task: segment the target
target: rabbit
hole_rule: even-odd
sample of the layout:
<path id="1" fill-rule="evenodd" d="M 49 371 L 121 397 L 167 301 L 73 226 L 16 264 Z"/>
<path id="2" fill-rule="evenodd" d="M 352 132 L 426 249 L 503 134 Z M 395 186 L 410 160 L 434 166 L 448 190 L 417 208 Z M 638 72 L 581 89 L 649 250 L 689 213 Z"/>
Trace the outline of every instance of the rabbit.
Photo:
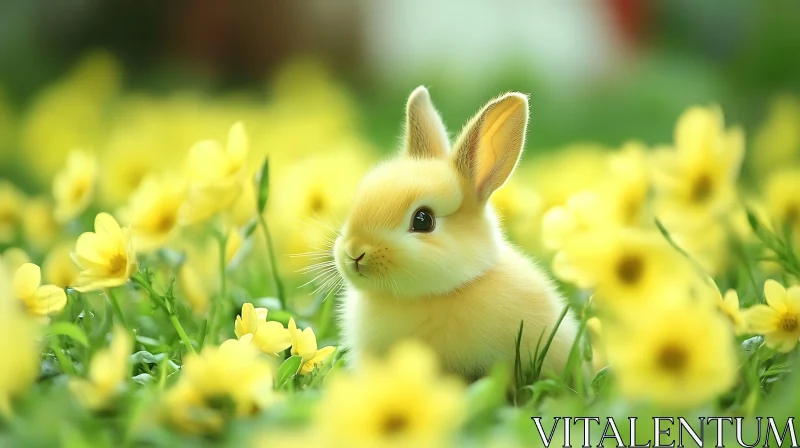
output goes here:
<path id="1" fill-rule="evenodd" d="M 472 381 L 484 375 L 497 363 L 514 364 L 520 321 L 525 321 L 521 344 L 522 365 L 528 367 L 540 337 L 543 346 L 565 305 L 550 278 L 533 262 L 505 240 L 499 221 L 489 202 L 491 194 L 508 180 L 522 153 L 528 118 L 527 95 L 511 91 L 489 102 L 468 122 L 451 148 L 448 135 L 426 87 L 420 86 L 412 92 L 407 102 L 405 138 L 400 154 L 376 167 L 359 182 L 351 209 L 333 245 L 334 265 L 346 282 L 339 313 L 343 347 L 348 349 L 348 364 L 356 367 L 364 357 L 382 356 L 396 341 L 415 338 L 433 348 L 444 370 Z M 578 329 L 574 318 L 568 314 L 559 326 L 543 365 L 543 372 L 559 373 L 564 369 Z"/>

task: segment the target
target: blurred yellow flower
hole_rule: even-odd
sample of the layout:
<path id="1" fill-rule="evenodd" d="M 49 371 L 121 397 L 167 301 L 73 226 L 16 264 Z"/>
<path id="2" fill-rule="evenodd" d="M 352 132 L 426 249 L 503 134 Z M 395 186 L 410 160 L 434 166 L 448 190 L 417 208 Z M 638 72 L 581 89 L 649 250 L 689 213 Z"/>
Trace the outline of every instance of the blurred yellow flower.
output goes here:
<path id="1" fill-rule="evenodd" d="M 674 142 L 674 150 L 663 149 L 657 152 L 654 161 L 654 180 L 658 197 L 657 213 L 665 222 L 682 221 L 697 219 L 698 215 L 717 215 L 729 212 L 736 199 L 736 183 L 744 154 L 744 133 L 739 127 L 725 130 L 722 111 L 717 107 L 693 107 L 684 112 L 678 120 L 675 131 Z"/>
<path id="2" fill-rule="evenodd" d="M 765 121 L 754 137 L 752 156 L 752 163 L 757 175 L 761 177 L 767 177 L 775 168 L 780 169 L 800 162 L 800 102 L 796 97 L 786 96 L 779 96 L 773 100 L 768 114 Z"/>
<path id="3" fill-rule="evenodd" d="M 371 157 L 365 146 L 354 140 L 349 146 L 330 148 L 326 151 L 311 155 L 293 165 L 275 168 L 275 181 L 271 188 L 266 217 L 274 234 L 282 236 L 275 239 L 277 254 L 302 254 L 328 247 L 332 244 L 335 229 L 346 215 L 350 199 L 354 193 L 359 180 L 369 168 Z M 296 272 L 308 265 L 308 259 L 284 256 L 279 258 L 282 272 Z"/>
<path id="4" fill-rule="evenodd" d="M 732 331 L 725 318 L 710 305 L 711 300 L 692 302 L 683 297 L 673 297 L 658 301 L 657 305 L 632 313 L 626 314 L 622 320 L 605 328 L 604 341 L 610 365 L 618 380 L 620 391 L 630 399 L 650 401 L 658 405 L 676 408 L 682 408 L 703 404 L 729 389 L 736 381 L 737 357 Z"/>
<path id="5" fill-rule="evenodd" d="M 103 212 L 96 216 L 94 224 L 95 232 L 85 232 L 78 238 L 73 258 L 81 270 L 75 282 L 74 289 L 83 292 L 123 285 L 137 269 L 137 262 L 129 228 L 122 229 L 112 216 Z"/>
<path id="6" fill-rule="evenodd" d="M 287 349 L 291 345 L 292 341 L 289 331 L 280 322 L 272 321 L 267 321 L 268 310 L 265 308 L 254 308 L 251 303 L 245 303 L 242 307 L 241 315 L 237 316 L 234 327 L 237 338 L 244 343 L 249 343 L 259 348 L 262 352 L 273 356 Z"/>
<path id="7" fill-rule="evenodd" d="M 5 271 L 5 275 L 11 277 L 22 265 L 31 261 L 30 256 L 23 249 L 16 247 L 12 247 L 5 250 L 0 257 L 0 272 Z"/>
<path id="8" fill-rule="evenodd" d="M 128 332 L 124 327 L 116 326 L 113 331 L 112 340 L 109 347 L 101 350 L 94 354 L 88 370 L 88 377 L 84 379 L 72 378 L 68 384 L 71 391 L 80 401 L 85 406 L 94 410 L 101 410 L 112 406 L 115 397 L 120 393 L 131 374 L 129 359 L 134 344 Z"/>
<path id="9" fill-rule="evenodd" d="M 800 339 L 800 286 L 791 286 L 788 290 L 774 280 L 766 280 L 764 287 L 764 292 L 767 304 L 760 304 L 752 306 L 745 311 L 745 318 L 752 332 L 764 335 L 766 345 L 782 352 L 789 352 L 794 348 Z"/>
<path id="10" fill-rule="evenodd" d="M 80 271 L 73 260 L 71 254 L 73 245 L 65 242 L 55 246 L 47 255 L 42 265 L 43 277 L 46 281 L 62 288 L 73 286 Z"/>
<path id="11" fill-rule="evenodd" d="M 157 177 L 148 175 L 142 182 L 132 195 L 130 200 L 129 207 L 124 211 L 131 228 L 134 247 L 141 252 L 147 252 L 158 249 L 167 243 L 173 234 L 178 222 L 178 214 L 185 197 L 185 186 L 182 179 L 168 176 Z"/>
<path id="12" fill-rule="evenodd" d="M 206 140 L 196 143 L 190 150 L 188 161 L 188 175 L 189 185 L 187 201 L 180 213 L 181 222 L 187 225 L 205 220 L 232 205 L 241 191 L 246 178 L 245 164 L 249 146 L 247 137 L 242 122 L 237 122 L 231 128 L 228 134 L 227 144 L 224 150 L 217 141 Z"/>
<path id="13" fill-rule="evenodd" d="M 491 202 L 503 223 L 504 228 L 515 243 L 528 250 L 534 252 L 541 252 L 541 219 L 542 211 L 540 207 L 540 198 L 533 188 L 514 176 L 491 196 Z"/>
<path id="14" fill-rule="evenodd" d="M 0 269 L 0 351 L 3 357 L 3 367 L 0 371 L 0 416 L 8 417 L 12 414 L 11 402 L 12 398 L 23 393 L 35 380 L 39 372 L 39 357 L 38 336 L 35 323 L 21 311 L 17 302 L 10 294 L 12 290 L 10 277 Z"/>
<path id="15" fill-rule="evenodd" d="M 571 196 L 581 191 L 595 190 L 608 178 L 609 172 L 608 150 L 603 146 L 591 143 L 576 143 L 560 149 L 538 155 L 519 167 L 520 172 L 514 176 L 530 180 L 532 186 L 541 199 L 541 206 L 543 210 L 547 210 L 555 206 L 564 205 Z"/>
<path id="16" fill-rule="evenodd" d="M 800 241 L 800 166 L 777 171 L 767 179 L 765 189 L 765 196 L 767 212 L 771 221 L 780 235 L 784 226 L 791 230 L 795 241 Z"/>
<path id="17" fill-rule="evenodd" d="M 302 357 L 302 365 L 300 371 L 301 374 L 307 374 L 312 373 L 315 367 L 321 366 L 330 355 L 332 355 L 336 347 L 330 346 L 318 349 L 316 338 L 312 328 L 307 328 L 301 331 L 297 327 L 293 318 L 289 319 L 288 330 L 290 334 L 291 350 L 291 355 L 298 355 Z"/>
<path id="18" fill-rule="evenodd" d="M 41 285 L 41 271 L 39 266 L 31 263 L 25 263 L 16 271 L 13 281 L 13 292 L 17 299 L 21 300 L 24 304 L 27 311 L 32 315 L 38 317 L 44 317 L 61 312 L 65 306 L 67 299 L 65 291 L 61 287 L 54 285 Z"/>
<path id="19" fill-rule="evenodd" d="M 204 315 L 208 309 L 210 302 L 210 291 L 211 289 L 197 271 L 192 262 L 186 261 L 182 265 L 178 274 L 178 284 L 182 293 L 181 297 L 185 298 L 193 312 L 197 315 Z"/>
<path id="20" fill-rule="evenodd" d="M 77 150 L 70 153 L 67 159 L 65 168 L 56 175 L 53 181 L 52 192 L 56 203 L 54 215 L 58 222 L 64 223 L 77 217 L 86 210 L 93 198 L 97 179 L 97 164 L 95 158 L 83 151 Z"/>
<path id="21" fill-rule="evenodd" d="M 27 201 L 24 207 L 24 213 L 22 219 L 23 231 L 27 244 L 41 251 L 49 249 L 61 231 L 60 227 L 54 216 L 54 206 L 50 200 L 44 197 L 37 197 Z"/>
<path id="22" fill-rule="evenodd" d="M 18 227 L 22 218 L 23 196 L 22 192 L 12 183 L 4 179 L 0 179 L 0 244 L 5 245 L 13 242 L 16 236 Z"/>
<path id="23" fill-rule="evenodd" d="M 574 194 L 567 200 L 566 204 L 553 207 L 544 214 L 542 225 L 542 237 L 544 245 L 550 249 L 560 250 L 570 239 L 605 225 L 607 221 L 602 218 L 605 208 L 597 194 L 591 191 L 585 191 Z"/>
<path id="24" fill-rule="evenodd" d="M 665 290 L 685 285 L 691 274 L 691 266 L 657 232 L 634 229 L 623 229 L 592 232 L 573 238 L 563 250 L 564 258 L 563 263 L 553 263 L 556 274 L 576 283 L 580 288 L 594 288 L 598 303 L 617 309 L 649 304 L 652 299 L 662 296 Z"/>
<path id="25" fill-rule="evenodd" d="M 243 245 L 244 241 L 241 234 L 237 229 L 233 228 L 228 232 L 226 240 L 225 251 L 225 262 L 228 266 L 234 259 L 239 252 Z"/>
<path id="26" fill-rule="evenodd" d="M 102 144 L 108 127 L 107 118 L 109 114 L 110 101 L 117 92 L 120 76 L 118 62 L 106 52 L 93 52 L 80 60 L 66 77 L 49 86 L 38 95 L 30 107 L 22 124 L 21 135 L 21 153 L 27 165 L 33 168 L 32 174 L 41 182 L 50 181 L 55 172 L 61 168 L 67 152 L 73 148 L 82 147 L 98 148 Z"/>
<path id="27" fill-rule="evenodd" d="M 648 208 L 651 181 L 647 165 L 649 161 L 644 145 L 637 142 L 628 142 L 617 152 L 610 156 L 609 178 L 599 189 L 599 195 L 607 202 L 608 212 L 611 216 L 610 221 L 621 227 L 635 227 L 653 223 Z"/>
<path id="28" fill-rule="evenodd" d="M 719 290 L 714 286 L 717 308 L 728 318 L 734 330 L 735 334 L 739 335 L 747 332 L 748 328 L 747 323 L 740 309 L 738 295 L 736 291 L 730 288 L 725 294 L 724 297 Z"/>
<path id="29" fill-rule="evenodd" d="M 169 421 L 183 431 L 200 434 L 206 434 L 218 432 L 229 417 L 247 417 L 270 405 L 278 399 L 273 389 L 273 374 L 271 364 L 259 355 L 255 348 L 247 344 L 226 344 L 222 347 L 208 347 L 199 355 L 187 355 L 178 382 L 165 396 L 165 413 Z"/>
<path id="30" fill-rule="evenodd" d="M 406 342 L 397 345 L 383 361 L 367 359 L 360 370 L 351 375 L 347 374 L 329 377 L 327 388 L 317 410 L 316 423 L 325 439 L 333 446 L 370 447 L 436 447 L 447 446 L 452 443 L 451 437 L 463 421 L 466 411 L 463 385 L 453 378 L 441 376 L 435 357 L 429 349 L 415 343 Z"/>

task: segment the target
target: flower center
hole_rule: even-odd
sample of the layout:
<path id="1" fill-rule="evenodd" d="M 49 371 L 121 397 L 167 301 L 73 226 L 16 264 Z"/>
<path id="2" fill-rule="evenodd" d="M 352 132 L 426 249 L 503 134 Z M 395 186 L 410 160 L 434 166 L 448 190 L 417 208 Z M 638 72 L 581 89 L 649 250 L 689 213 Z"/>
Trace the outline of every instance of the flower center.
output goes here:
<path id="1" fill-rule="evenodd" d="M 683 347 L 676 345 L 665 345 L 658 354 L 657 362 L 659 367 L 671 374 L 678 374 L 685 370 L 686 366 L 688 363 L 688 355 L 686 351 Z"/>
<path id="2" fill-rule="evenodd" d="M 161 214 L 156 224 L 156 229 L 162 233 L 165 233 L 171 230 L 174 226 L 176 222 L 176 217 L 174 213 L 166 212 Z"/>
<path id="3" fill-rule="evenodd" d="M 409 422 L 406 416 L 398 413 L 390 413 L 384 417 L 381 428 L 384 435 L 389 436 L 396 435 L 403 432 L 409 426 Z"/>
<path id="4" fill-rule="evenodd" d="M 796 204 L 791 204 L 785 208 L 784 219 L 785 223 L 790 225 L 796 223 L 800 218 L 800 205 Z"/>
<path id="5" fill-rule="evenodd" d="M 124 272 L 127 265 L 127 257 L 123 254 L 118 253 L 110 258 L 109 263 L 109 270 L 111 274 L 118 274 Z"/>
<path id="6" fill-rule="evenodd" d="M 797 330 L 798 326 L 798 318 L 796 314 L 787 312 L 782 315 L 780 319 L 779 326 L 782 331 L 791 333 Z"/>
<path id="7" fill-rule="evenodd" d="M 710 197 L 713 190 L 713 183 L 711 178 L 706 174 L 702 174 L 693 181 L 691 192 L 691 200 L 698 203 L 704 202 Z"/>
<path id="8" fill-rule="evenodd" d="M 325 201 L 323 197 L 320 193 L 315 191 L 311 196 L 309 203 L 310 210 L 314 213 L 318 215 L 322 214 L 325 211 L 326 207 Z"/>
<path id="9" fill-rule="evenodd" d="M 632 285 L 638 282 L 641 278 L 644 269 L 644 265 L 641 257 L 634 255 L 625 255 L 617 262 L 616 273 L 618 278 L 623 284 Z"/>
<path id="10" fill-rule="evenodd" d="M 85 194 L 87 190 L 87 182 L 81 179 L 73 183 L 70 193 L 70 197 L 73 202 L 77 202 L 81 201 Z"/>

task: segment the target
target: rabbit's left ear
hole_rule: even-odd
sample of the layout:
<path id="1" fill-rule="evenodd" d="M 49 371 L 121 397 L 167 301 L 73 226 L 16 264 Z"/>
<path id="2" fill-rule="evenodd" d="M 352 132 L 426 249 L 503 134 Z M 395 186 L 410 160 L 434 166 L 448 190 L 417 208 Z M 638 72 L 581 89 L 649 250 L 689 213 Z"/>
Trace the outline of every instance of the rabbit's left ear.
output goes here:
<path id="1" fill-rule="evenodd" d="M 443 158 L 448 154 L 449 144 L 446 130 L 439 115 L 432 104 L 428 90 L 423 86 L 418 86 L 409 97 L 406 110 L 406 132 L 404 153 L 412 158 L 423 159 L 432 159 Z"/>
<path id="2" fill-rule="evenodd" d="M 511 92 L 491 101 L 475 116 L 466 125 L 455 145 L 454 162 L 457 170 L 464 180 L 473 187 L 479 202 L 485 202 L 495 190 L 504 184 L 517 164 L 523 149 L 528 118 L 528 101 L 526 95 L 516 92 Z"/>

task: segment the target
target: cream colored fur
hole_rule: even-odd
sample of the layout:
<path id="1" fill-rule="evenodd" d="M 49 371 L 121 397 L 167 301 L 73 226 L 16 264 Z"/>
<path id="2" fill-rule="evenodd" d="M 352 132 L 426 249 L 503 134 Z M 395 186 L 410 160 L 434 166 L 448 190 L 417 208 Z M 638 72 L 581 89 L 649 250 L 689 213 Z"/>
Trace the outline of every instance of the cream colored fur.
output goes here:
<path id="1" fill-rule="evenodd" d="M 364 354 L 381 355 L 397 341 L 410 338 L 422 340 L 435 350 L 446 369 L 472 379 L 483 374 L 497 362 L 513 364 L 515 357 L 515 340 L 521 320 L 525 322 L 521 347 L 526 367 L 541 334 L 545 341 L 565 304 L 544 272 L 534 263 L 506 243 L 493 210 L 487 202 L 492 192 L 501 186 L 511 174 L 522 151 L 527 120 L 527 96 L 512 92 L 488 103 L 465 127 L 450 152 L 444 127 L 424 86 L 412 92 L 408 102 L 405 146 L 399 156 L 376 167 L 360 184 L 352 209 L 333 248 L 337 268 L 347 282 L 340 314 L 344 346 L 349 349 L 350 362 L 356 364 Z M 576 334 L 576 323 L 570 315 L 562 323 L 549 350 L 543 370 L 557 373 L 563 369 Z M 410 232 L 412 216 L 421 206 L 432 209 L 437 224 L 431 233 Z M 357 268 L 354 263 L 363 254 Z"/>

